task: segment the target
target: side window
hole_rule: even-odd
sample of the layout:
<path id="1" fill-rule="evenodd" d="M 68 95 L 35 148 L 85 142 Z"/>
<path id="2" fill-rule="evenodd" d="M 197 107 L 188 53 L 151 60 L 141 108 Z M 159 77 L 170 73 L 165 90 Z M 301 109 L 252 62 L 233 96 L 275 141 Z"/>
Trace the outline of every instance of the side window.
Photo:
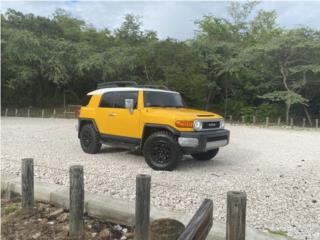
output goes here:
<path id="1" fill-rule="evenodd" d="M 133 99 L 134 101 L 134 108 L 135 110 L 137 106 L 138 92 L 136 91 L 125 91 L 123 92 L 108 92 L 103 94 L 101 98 L 99 107 L 104 108 L 125 108 L 125 99 Z"/>
<path id="2" fill-rule="evenodd" d="M 104 108 L 114 108 L 115 103 L 116 99 L 116 93 L 114 92 L 106 92 L 108 93 L 104 93 L 101 98 L 99 107 Z"/>
<path id="3" fill-rule="evenodd" d="M 134 109 L 138 108 L 137 107 L 138 92 L 136 91 L 126 91 L 122 92 L 117 92 L 117 95 L 114 107 L 117 108 L 125 108 L 125 99 L 133 99 L 134 103 Z"/>

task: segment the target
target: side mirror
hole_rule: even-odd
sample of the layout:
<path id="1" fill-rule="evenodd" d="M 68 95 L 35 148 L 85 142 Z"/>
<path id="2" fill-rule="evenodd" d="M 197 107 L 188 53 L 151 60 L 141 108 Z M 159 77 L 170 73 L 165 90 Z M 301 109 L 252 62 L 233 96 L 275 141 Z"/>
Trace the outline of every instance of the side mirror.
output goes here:
<path id="1" fill-rule="evenodd" d="M 132 99 L 125 99 L 125 108 L 128 109 L 131 114 L 133 113 L 134 104 L 134 100 Z"/>

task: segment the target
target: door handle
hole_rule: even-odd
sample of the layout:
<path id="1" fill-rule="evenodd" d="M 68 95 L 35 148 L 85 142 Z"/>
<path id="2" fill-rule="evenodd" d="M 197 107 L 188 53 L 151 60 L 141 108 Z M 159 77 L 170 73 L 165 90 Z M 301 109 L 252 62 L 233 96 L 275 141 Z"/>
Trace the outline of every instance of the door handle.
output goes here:
<path id="1" fill-rule="evenodd" d="M 116 114 L 118 113 L 112 112 L 108 114 L 110 115 L 109 116 L 113 117 L 118 115 Z"/>

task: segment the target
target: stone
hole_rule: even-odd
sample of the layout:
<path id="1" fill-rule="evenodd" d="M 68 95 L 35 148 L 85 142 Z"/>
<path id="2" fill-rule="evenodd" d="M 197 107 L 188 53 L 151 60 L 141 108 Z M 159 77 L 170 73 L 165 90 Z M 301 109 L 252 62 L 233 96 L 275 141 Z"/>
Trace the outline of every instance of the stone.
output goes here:
<path id="1" fill-rule="evenodd" d="M 39 239 L 41 235 L 41 233 L 39 232 L 37 233 L 33 235 L 32 234 L 32 239 Z"/>
<path id="2" fill-rule="evenodd" d="M 99 236 L 103 239 L 107 240 L 111 239 L 111 232 L 107 229 L 103 229 L 99 234 Z"/>

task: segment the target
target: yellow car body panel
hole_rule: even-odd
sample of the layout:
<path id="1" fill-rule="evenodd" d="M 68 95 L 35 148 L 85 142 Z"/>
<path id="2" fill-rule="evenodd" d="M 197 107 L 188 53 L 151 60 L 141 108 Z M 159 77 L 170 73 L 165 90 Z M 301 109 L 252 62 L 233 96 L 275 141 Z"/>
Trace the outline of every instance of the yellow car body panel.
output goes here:
<path id="1" fill-rule="evenodd" d="M 176 121 L 192 121 L 197 120 L 215 119 L 219 120 L 224 119 L 219 114 L 200 110 L 185 108 L 155 107 L 144 107 L 143 90 L 139 90 L 138 95 L 137 108 L 131 113 L 127 108 L 100 108 L 99 105 L 102 95 L 93 95 L 88 105 L 81 108 L 79 118 L 85 119 L 86 118 L 95 120 L 98 129 L 101 134 L 105 134 L 117 136 L 141 139 L 143 134 L 143 129 L 146 124 L 155 124 L 168 126 L 180 132 L 193 132 L 194 128 L 176 127 Z"/>

